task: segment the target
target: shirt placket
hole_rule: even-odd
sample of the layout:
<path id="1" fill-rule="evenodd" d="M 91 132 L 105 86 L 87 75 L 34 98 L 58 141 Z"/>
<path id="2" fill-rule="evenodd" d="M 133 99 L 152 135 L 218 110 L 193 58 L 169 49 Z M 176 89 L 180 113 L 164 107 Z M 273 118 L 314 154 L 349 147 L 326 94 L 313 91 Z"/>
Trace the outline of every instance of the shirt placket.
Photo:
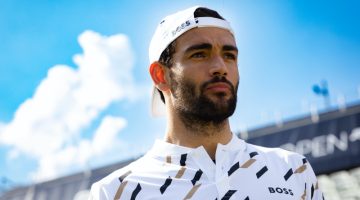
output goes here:
<path id="1" fill-rule="evenodd" d="M 229 155 L 228 150 L 225 149 L 224 146 L 220 145 L 221 146 L 218 146 L 216 153 L 216 171 L 215 184 L 218 191 L 219 197 L 223 197 L 230 189 L 230 182 L 229 177 L 227 171 L 229 160 Z"/>

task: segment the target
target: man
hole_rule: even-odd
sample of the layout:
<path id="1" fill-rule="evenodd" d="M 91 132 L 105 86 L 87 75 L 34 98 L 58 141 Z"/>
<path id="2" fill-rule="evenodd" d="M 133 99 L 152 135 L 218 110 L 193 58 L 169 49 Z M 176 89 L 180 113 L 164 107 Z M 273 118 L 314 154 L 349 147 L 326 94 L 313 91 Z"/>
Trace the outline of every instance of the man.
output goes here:
<path id="1" fill-rule="evenodd" d="M 244 200 L 323 199 L 322 195 L 318 188 L 316 177 L 310 165 L 303 156 L 277 148 L 267 148 L 248 144 L 231 132 L 228 118 L 232 115 L 236 107 L 237 91 L 239 80 L 237 63 L 238 51 L 235 41 L 234 34 L 228 22 L 215 11 L 205 8 L 196 6 L 166 17 L 160 23 L 152 39 L 149 50 L 150 64 L 149 71 L 154 83 L 152 111 L 155 116 L 165 112 L 167 116 L 167 128 L 164 141 L 156 141 L 152 149 L 141 158 L 127 166 L 114 172 L 92 186 L 90 199 L 172 199 L 224 200 L 229 199 Z"/>

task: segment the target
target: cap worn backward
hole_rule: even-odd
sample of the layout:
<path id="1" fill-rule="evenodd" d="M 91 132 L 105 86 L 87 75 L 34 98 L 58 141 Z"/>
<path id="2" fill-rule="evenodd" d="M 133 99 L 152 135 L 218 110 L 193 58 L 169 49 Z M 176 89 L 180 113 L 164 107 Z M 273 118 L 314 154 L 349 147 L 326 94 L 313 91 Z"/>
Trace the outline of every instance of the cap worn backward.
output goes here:
<path id="1" fill-rule="evenodd" d="M 181 35 L 195 27 L 213 27 L 222 28 L 228 30 L 233 34 L 233 31 L 229 23 L 225 20 L 212 17 L 194 17 L 194 13 L 196 9 L 204 6 L 195 6 L 190 8 L 183 10 L 173 14 L 166 17 L 159 23 L 150 43 L 149 50 L 149 60 L 151 65 L 154 61 L 158 61 L 162 53 L 167 47 L 170 43 L 177 39 Z M 152 96 L 151 111 L 152 116 L 157 117 L 165 115 L 165 104 L 162 102 L 161 97 L 159 92 L 155 86 L 153 86 Z"/>

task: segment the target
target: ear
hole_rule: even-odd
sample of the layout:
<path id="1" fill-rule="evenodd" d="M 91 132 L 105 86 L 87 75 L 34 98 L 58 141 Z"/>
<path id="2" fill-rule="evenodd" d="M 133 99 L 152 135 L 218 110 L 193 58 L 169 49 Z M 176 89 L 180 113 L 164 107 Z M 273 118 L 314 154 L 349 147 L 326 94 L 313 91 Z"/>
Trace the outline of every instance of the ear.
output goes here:
<path id="1" fill-rule="evenodd" d="M 165 66 L 164 66 L 160 63 L 156 61 L 157 62 L 154 62 L 150 65 L 149 70 L 150 75 L 155 85 L 158 89 L 162 91 L 166 91 L 170 89 L 169 88 L 165 78 Z"/>

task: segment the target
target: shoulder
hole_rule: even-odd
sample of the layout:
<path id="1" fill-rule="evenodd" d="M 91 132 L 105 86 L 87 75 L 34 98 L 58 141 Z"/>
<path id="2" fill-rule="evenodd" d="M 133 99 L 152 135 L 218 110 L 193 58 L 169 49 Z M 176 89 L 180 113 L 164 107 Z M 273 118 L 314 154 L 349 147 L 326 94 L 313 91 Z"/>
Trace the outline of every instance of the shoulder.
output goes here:
<path id="1" fill-rule="evenodd" d="M 91 185 L 90 199 L 112 199 L 115 195 L 123 179 L 133 171 L 136 170 L 137 166 L 141 164 L 142 161 L 143 163 L 143 158 L 141 158 L 137 160 L 124 167 L 112 172 L 112 173 L 108 175 L 100 180 Z"/>
<path id="2" fill-rule="evenodd" d="M 295 152 L 288 151 L 280 148 L 273 148 L 265 147 L 247 143 L 247 151 L 251 153 L 252 152 L 257 152 L 262 159 L 266 162 L 268 163 L 272 163 L 277 165 L 282 164 L 284 165 L 297 167 L 307 163 L 306 157 L 302 155 Z"/>
<path id="3" fill-rule="evenodd" d="M 292 173 L 300 174 L 304 179 L 312 181 L 316 180 L 315 174 L 311 165 L 308 161 L 305 156 L 295 152 L 289 151 L 279 148 L 270 148 L 251 144 L 247 143 L 247 152 L 256 152 L 260 155 L 258 159 L 263 161 L 268 166 L 270 166 L 277 171 L 282 173 L 289 174 L 294 174 Z"/>

